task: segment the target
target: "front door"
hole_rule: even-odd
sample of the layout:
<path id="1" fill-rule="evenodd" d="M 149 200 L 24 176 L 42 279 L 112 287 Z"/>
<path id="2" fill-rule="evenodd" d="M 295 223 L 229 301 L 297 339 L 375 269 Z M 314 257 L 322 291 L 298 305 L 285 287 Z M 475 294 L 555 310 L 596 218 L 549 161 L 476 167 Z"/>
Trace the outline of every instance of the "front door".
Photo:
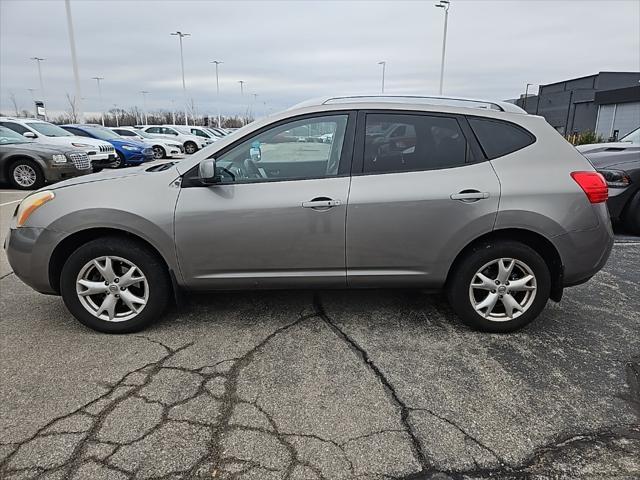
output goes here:
<path id="1" fill-rule="evenodd" d="M 175 217 L 175 239 L 181 271 L 187 285 L 192 288 L 224 288 L 317 286 L 341 287 L 346 285 L 345 256 L 345 222 L 355 115 L 347 112 L 302 117 L 275 124 L 237 142 L 216 155 L 216 170 L 221 182 L 212 186 L 203 186 L 188 179 L 192 172 L 187 173 L 178 200 Z"/>
<path id="2" fill-rule="evenodd" d="M 500 183 L 489 161 L 483 161 L 482 154 L 465 119 L 461 117 L 426 113 L 362 113 L 363 120 L 359 122 L 356 154 L 347 215 L 347 267 L 348 285 L 356 287 L 381 286 L 441 287 L 455 256 L 472 240 L 492 230 L 495 222 L 500 194 Z"/>

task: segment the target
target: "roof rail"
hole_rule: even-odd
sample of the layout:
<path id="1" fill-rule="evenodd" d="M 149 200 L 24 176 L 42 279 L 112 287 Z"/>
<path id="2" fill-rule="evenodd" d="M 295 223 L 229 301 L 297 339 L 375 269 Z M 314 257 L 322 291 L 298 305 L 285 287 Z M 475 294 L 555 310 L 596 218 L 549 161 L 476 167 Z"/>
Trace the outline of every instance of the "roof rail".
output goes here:
<path id="1" fill-rule="evenodd" d="M 458 107 L 486 109 L 506 112 L 526 114 L 524 110 L 512 103 L 500 101 L 491 101 L 458 97 L 440 96 L 412 95 L 399 95 L 376 94 L 372 95 L 354 95 L 332 96 L 323 97 L 302 102 L 293 106 L 289 110 L 310 106 L 314 106 L 331 104 L 350 103 L 384 102 L 395 103 L 415 103 L 431 105 L 438 105 Z"/>

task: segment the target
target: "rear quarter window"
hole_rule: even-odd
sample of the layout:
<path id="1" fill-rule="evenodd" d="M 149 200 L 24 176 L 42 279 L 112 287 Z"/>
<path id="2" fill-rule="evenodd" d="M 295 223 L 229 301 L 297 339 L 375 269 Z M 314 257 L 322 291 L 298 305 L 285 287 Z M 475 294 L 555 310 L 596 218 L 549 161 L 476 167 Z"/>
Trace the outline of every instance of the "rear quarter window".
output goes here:
<path id="1" fill-rule="evenodd" d="M 475 117 L 468 117 L 469 123 L 488 159 L 494 159 L 512 153 L 528 146 L 535 142 L 535 137 L 529 132 L 523 128 L 512 123 L 499 120 Z"/>

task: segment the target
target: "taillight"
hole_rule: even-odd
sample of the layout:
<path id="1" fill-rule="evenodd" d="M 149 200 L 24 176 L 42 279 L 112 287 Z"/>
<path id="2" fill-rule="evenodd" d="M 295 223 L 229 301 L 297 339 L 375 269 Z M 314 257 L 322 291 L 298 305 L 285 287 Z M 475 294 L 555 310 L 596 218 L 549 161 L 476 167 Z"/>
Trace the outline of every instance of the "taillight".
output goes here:
<path id="1" fill-rule="evenodd" d="M 594 204 L 604 202 L 608 199 L 608 187 L 604 178 L 600 173 L 591 171 L 579 171 L 577 172 L 572 172 L 571 176 L 582 189 L 585 193 L 590 203 Z"/>

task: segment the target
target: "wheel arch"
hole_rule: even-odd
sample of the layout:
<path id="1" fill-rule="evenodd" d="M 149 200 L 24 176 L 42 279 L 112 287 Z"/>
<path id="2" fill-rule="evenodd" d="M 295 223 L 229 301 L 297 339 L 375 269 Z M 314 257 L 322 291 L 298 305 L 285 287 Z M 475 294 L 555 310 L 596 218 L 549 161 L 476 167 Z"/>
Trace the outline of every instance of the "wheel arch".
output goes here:
<path id="1" fill-rule="evenodd" d="M 560 254 L 557 249 L 549 239 L 540 234 L 530 230 L 515 228 L 507 228 L 505 229 L 493 230 L 471 241 L 457 254 L 448 271 L 446 283 L 448 286 L 451 276 L 455 271 L 459 263 L 469 252 L 483 244 L 503 240 L 518 241 L 528 246 L 540 254 L 543 259 L 548 266 L 551 278 L 551 293 L 550 297 L 555 301 L 560 301 L 563 290 L 563 282 L 564 270 Z"/>
<path id="2" fill-rule="evenodd" d="M 90 241 L 107 236 L 114 237 L 120 237 L 133 240 L 141 244 L 160 260 L 166 269 L 171 278 L 172 285 L 175 294 L 176 287 L 176 283 L 174 275 L 169 263 L 155 246 L 147 240 L 136 234 L 126 230 L 110 227 L 95 227 L 78 231 L 71 234 L 64 238 L 54 249 L 50 257 L 48 271 L 49 283 L 56 293 L 60 293 L 60 277 L 63 266 L 67 258 L 80 246 Z"/>
<path id="3" fill-rule="evenodd" d="M 29 154 L 19 153 L 6 157 L 3 168 L 3 172 L 4 178 L 9 179 L 9 171 L 11 167 L 16 161 L 23 160 L 29 160 L 35 162 L 39 166 L 44 176 L 46 166 L 43 161 L 35 156 L 27 155 Z"/>

